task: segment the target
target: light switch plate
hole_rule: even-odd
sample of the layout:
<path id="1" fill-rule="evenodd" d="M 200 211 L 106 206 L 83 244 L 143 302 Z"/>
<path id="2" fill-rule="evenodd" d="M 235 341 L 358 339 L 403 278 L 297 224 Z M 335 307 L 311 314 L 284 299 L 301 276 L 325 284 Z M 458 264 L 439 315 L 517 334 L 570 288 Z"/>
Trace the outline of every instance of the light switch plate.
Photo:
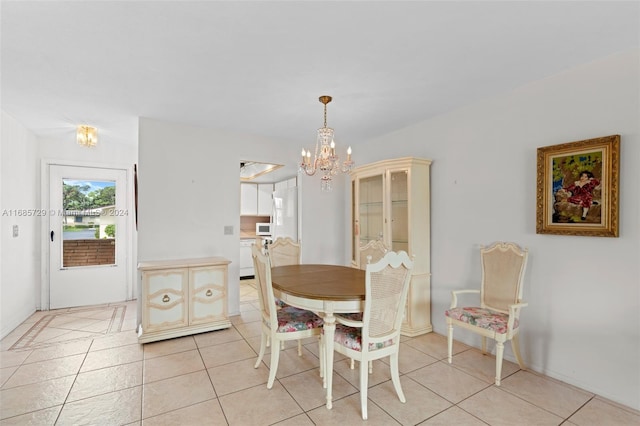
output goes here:
<path id="1" fill-rule="evenodd" d="M 233 235 L 233 226 L 224 226 L 224 235 Z"/>

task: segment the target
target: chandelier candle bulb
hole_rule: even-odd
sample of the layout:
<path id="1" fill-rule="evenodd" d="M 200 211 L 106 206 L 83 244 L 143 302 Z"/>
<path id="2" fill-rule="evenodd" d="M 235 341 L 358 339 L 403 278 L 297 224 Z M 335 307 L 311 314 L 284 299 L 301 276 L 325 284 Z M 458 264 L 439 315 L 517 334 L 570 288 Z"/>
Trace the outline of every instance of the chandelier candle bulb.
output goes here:
<path id="1" fill-rule="evenodd" d="M 349 145 L 347 152 L 347 161 L 351 161 L 351 156 L 352 150 L 350 146 Z"/>

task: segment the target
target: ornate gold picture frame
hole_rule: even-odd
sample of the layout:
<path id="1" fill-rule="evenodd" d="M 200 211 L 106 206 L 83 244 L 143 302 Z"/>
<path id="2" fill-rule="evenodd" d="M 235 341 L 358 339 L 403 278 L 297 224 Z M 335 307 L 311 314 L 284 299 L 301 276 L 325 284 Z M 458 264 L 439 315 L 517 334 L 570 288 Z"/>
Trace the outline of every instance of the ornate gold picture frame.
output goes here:
<path id="1" fill-rule="evenodd" d="M 618 207 L 620 134 L 597 138 L 537 148 L 537 198 L 536 234 L 553 234 L 583 236 L 618 237 Z"/>

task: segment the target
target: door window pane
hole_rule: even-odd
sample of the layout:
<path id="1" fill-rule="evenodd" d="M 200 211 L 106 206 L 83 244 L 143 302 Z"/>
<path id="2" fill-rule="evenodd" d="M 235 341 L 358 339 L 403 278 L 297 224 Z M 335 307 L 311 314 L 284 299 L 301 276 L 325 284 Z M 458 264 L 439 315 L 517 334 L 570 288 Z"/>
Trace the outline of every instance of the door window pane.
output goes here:
<path id="1" fill-rule="evenodd" d="M 116 235 L 115 223 L 116 217 L 115 200 L 116 190 L 115 181 L 98 181 L 63 179 L 63 187 L 62 260 L 63 268 L 102 265 L 115 265 Z"/>

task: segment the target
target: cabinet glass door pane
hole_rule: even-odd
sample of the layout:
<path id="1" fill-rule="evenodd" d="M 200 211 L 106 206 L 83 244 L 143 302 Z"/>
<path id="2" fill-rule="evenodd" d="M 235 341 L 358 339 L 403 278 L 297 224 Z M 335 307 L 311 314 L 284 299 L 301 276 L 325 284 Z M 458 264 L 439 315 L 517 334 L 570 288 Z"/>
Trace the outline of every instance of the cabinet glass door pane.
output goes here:
<path id="1" fill-rule="evenodd" d="M 359 240 L 360 246 L 366 245 L 369 241 L 383 239 L 383 174 L 361 179 L 359 183 L 359 223 L 360 227 Z"/>
<path id="2" fill-rule="evenodd" d="M 403 250 L 410 254 L 408 240 L 409 236 L 408 229 L 408 196 L 407 179 L 408 171 L 402 170 L 395 172 L 391 172 L 390 177 L 391 218 L 391 242 L 393 251 L 398 251 Z"/>

